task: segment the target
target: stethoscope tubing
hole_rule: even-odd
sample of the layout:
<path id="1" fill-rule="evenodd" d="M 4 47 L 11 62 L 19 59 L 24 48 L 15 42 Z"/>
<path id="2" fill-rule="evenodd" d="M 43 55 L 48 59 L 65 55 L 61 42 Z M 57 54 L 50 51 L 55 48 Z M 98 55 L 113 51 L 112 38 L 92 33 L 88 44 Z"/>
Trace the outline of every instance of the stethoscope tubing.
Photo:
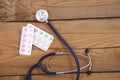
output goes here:
<path id="1" fill-rule="evenodd" d="M 92 64 L 90 54 L 89 53 L 85 53 L 88 55 L 76 54 L 76 55 L 84 58 L 88 60 L 88 64 L 87 64 L 84 66 L 80 68 L 80 70 L 84 69 L 88 67 L 88 71 L 91 71 Z M 62 72 L 56 72 L 56 74 L 63 74 L 70 73 L 77 72 L 76 68 L 75 70 L 66 71 Z M 71 53 L 67 52 L 58 52 L 54 54 L 58 55 L 69 55 Z M 48 63 L 46 64 L 49 71 L 53 71 L 50 69 L 48 62 L 49 64 L 49 62 L 52 57 L 53 56 L 49 56 L 49 57 L 46 63 Z M 55 71 L 54 70 L 54 72 L 55 72 Z"/>
<path id="2" fill-rule="evenodd" d="M 57 36 L 63 43 L 69 50 L 72 55 L 73 56 L 76 63 L 77 69 L 77 73 L 76 80 L 79 80 L 80 74 L 80 65 L 77 57 L 75 53 L 68 43 L 63 39 L 63 38 L 53 26 L 49 21 L 46 21 L 46 22 L 49 26 L 51 29 Z"/>
<path id="3" fill-rule="evenodd" d="M 34 68 L 38 67 L 40 65 L 37 64 L 33 64 L 35 65 L 31 66 L 27 74 L 27 80 L 31 80 L 31 74 Z"/>
<path id="4" fill-rule="evenodd" d="M 51 55 L 52 53 L 49 53 L 50 54 L 44 55 L 43 58 L 38 63 L 39 64 L 40 68 L 43 72 L 45 72 L 46 74 L 54 75 L 54 74 L 66 74 L 67 73 L 77 72 L 77 70 L 64 71 L 64 72 L 55 72 L 55 71 L 49 71 L 43 68 L 43 66 L 41 64 L 42 63 L 42 60 L 44 60 L 45 58 L 48 58 L 49 57 L 48 62 L 49 60 L 52 56 L 55 56 L 55 55 L 69 55 L 70 53 L 67 52 L 65 53 L 65 52 L 57 52 L 57 53 L 55 53 L 54 55 Z M 89 60 L 88 64 L 80 68 L 81 71 L 81 70 L 86 68 L 89 67 L 89 70 L 91 70 L 91 67 L 90 66 L 92 66 L 92 64 L 91 64 L 91 58 L 89 58 L 89 55 L 88 56 L 82 55 L 82 54 L 76 54 L 77 56 L 80 56 Z M 47 69 L 49 65 L 47 64 Z M 44 58 L 44 59 L 43 59 Z M 44 69 L 44 70 L 43 69 Z"/>
<path id="5" fill-rule="evenodd" d="M 47 54 L 40 58 L 40 60 L 36 63 L 38 64 L 35 64 L 30 68 L 27 76 L 28 76 L 28 80 L 31 80 L 31 73 L 34 68 L 38 67 L 45 73 L 51 75 L 61 74 L 65 74 L 70 73 L 77 72 L 77 70 L 73 70 L 61 72 L 49 71 L 45 69 L 42 65 L 43 60 L 47 59 L 45 58 L 50 58 L 57 55 L 70 55 L 70 53 L 68 52 L 58 52 L 54 53 L 51 53 Z M 80 70 L 84 69 L 88 67 L 89 67 L 89 71 L 91 71 L 91 65 L 92 67 L 91 58 L 89 52 L 86 52 L 87 56 L 81 54 L 77 54 L 75 55 L 80 56 L 89 60 L 88 64 L 85 66 L 80 68 Z M 87 49 L 86 48 L 86 50 L 87 50 Z"/>

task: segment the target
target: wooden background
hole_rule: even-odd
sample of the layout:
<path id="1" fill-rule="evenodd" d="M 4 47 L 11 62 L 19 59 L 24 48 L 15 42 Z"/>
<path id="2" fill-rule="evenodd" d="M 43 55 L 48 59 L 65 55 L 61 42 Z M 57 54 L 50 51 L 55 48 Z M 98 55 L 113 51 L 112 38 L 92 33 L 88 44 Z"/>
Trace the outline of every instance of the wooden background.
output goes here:
<path id="1" fill-rule="evenodd" d="M 32 65 L 38 61 L 40 57 L 46 54 L 51 52 L 68 51 L 58 38 L 55 35 L 45 23 L 38 23 L 35 19 L 34 17 L 37 10 L 42 8 L 48 10 L 50 17 L 48 18 L 52 21 L 51 22 L 55 27 L 72 47 L 77 53 L 83 53 L 85 48 L 90 48 L 90 52 L 92 59 L 93 65 L 92 70 L 92 74 L 88 76 L 85 72 L 86 72 L 86 70 L 82 70 L 81 76 L 81 80 L 120 80 L 120 0 L 0 0 L 0 80 L 26 80 L 26 75 L 31 65 Z M 47 52 L 45 52 L 33 46 L 32 55 L 30 56 L 21 56 L 18 54 L 21 31 L 22 26 L 24 26 L 28 24 L 26 23 L 31 23 L 46 31 L 55 36 L 55 39 L 50 48 Z M 75 69 L 76 67 L 72 57 L 71 56 L 67 56 L 63 55 L 65 56 L 57 56 L 51 59 L 49 63 L 51 68 L 56 71 L 61 71 Z M 33 71 L 34 76 L 33 74 L 32 76 L 33 80 L 75 80 L 76 75 L 74 74 L 55 75 L 53 76 L 43 74 L 38 68 Z M 80 60 L 81 66 L 86 65 L 87 61 L 79 58 Z M 46 66 L 45 61 L 42 65 Z"/>

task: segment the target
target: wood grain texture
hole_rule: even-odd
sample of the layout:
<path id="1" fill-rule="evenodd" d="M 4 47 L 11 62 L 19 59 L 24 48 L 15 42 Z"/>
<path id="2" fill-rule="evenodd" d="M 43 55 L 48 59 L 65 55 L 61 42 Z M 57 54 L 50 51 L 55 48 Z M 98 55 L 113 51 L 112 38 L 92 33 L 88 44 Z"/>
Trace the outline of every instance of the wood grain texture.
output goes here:
<path id="1" fill-rule="evenodd" d="M 0 19 L 2 21 L 26 21 L 35 20 L 34 16 L 36 11 L 41 8 L 44 9 L 48 10 L 48 11 L 50 15 L 49 19 L 51 20 L 64 19 L 72 19 L 89 18 L 96 18 L 113 17 L 120 17 L 120 1 L 118 0 L 84 0 L 86 1 L 82 0 L 2 0 L 2 3 L 15 3 L 13 4 L 9 4 L 5 5 L 1 4 L 2 10 L 1 14 L 3 15 Z M 6 14 L 5 17 L 3 14 L 5 13 Z M 8 9 L 9 10 L 6 10 L 6 6 Z M 9 6 L 13 6 L 11 7 L 9 8 Z M 11 10 L 12 8 L 12 12 Z"/>
<path id="2" fill-rule="evenodd" d="M 51 22 L 60 33 L 68 34 L 67 33 L 75 34 L 79 33 L 77 34 L 107 34 L 105 33 L 109 34 L 120 33 L 120 18 L 116 19 L 99 19 L 83 20 L 74 20 L 58 21 L 51 21 Z M 52 32 L 45 23 L 33 22 L 0 22 L 0 31 L 20 31 L 22 27 L 22 26 L 26 26 L 28 24 L 26 23 L 31 23 L 42 29 L 43 29 L 48 32 L 51 33 L 52 33 Z"/>
<path id="3" fill-rule="evenodd" d="M 77 48 L 87 48 L 85 47 L 90 48 L 97 48 L 110 47 L 119 46 L 120 44 L 120 35 L 118 34 L 110 35 L 112 34 L 107 34 L 103 36 L 103 34 L 81 34 L 83 35 L 79 34 L 62 34 L 63 36 L 74 49 Z M 0 45 L 1 43 L 0 48 L 3 50 L 18 49 L 20 40 L 20 33 L 19 33 L 16 31 L 7 31 L 9 32 L 4 33 L 6 32 L 0 32 L 1 35 L 0 35 L 2 38 L 0 41 Z M 65 48 L 65 47 L 62 43 L 58 38 L 55 38 L 55 39 L 50 48 Z M 36 49 L 35 47 L 34 49 Z"/>
<path id="4" fill-rule="evenodd" d="M 14 0 L 0 0 L 0 21 L 9 20 L 15 20 L 15 5 Z"/>
<path id="5" fill-rule="evenodd" d="M 72 21 L 74 20 L 68 21 L 54 21 L 52 22 L 53 24 L 56 28 L 68 42 L 74 48 L 84 48 L 88 47 L 91 48 L 108 47 L 118 46 L 120 45 L 119 41 L 120 41 L 120 23 L 120 19 L 111 19 L 107 20 L 103 19 L 104 20 L 78 20 Z M 20 38 L 21 30 L 22 26 L 28 25 L 27 24 L 27 22 L 11 22 L 7 23 L 5 22 L 1 22 L 0 25 L 0 38 L 1 36 L 0 42 L 1 46 L 0 44 L 1 51 L 2 50 L 18 49 L 19 47 Z M 50 33 L 51 34 L 55 35 L 45 23 L 41 23 L 33 22 L 31 23 L 46 31 Z M 55 38 L 55 40 L 50 48 L 65 48 L 63 44 L 57 39 L 59 38 Z M 37 49 L 35 48 L 34 48 L 32 49 Z"/>
<path id="6" fill-rule="evenodd" d="M 80 48 L 93 48 L 95 49 L 90 49 L 93 62 L 93 71 L 120 71 L 120 64 L 118 64 L 120 60 L 120 53 L 119 55 L 120 49 L 119 47 L 120 43 L 120 26 L 119 28 L 120 23 L 120 19 L 111 19 L 105 20 L 107 19 L 104 19 L 100 20 L 81 20 L 57 21 L 52 21 L 53 24 L 56 28 L 68 42 L 72 46 L 75 51 L 76 52 L 81 53 L 85 50 Z M 48 51 L 48 52 L 44 52 L 39 49 L 35 47 L 33 47 L 33 51 L 31 56 L 20 56 L 18 53 L 20 38 L 21 30 L 22 26 L 24 26 L 28 23 L 26 22 L 1 22 L 0 25 L 0 38 L 1 36 L 0 43 L 0 72 L 1 70 L 0 75 L 5 75 L 26 74 L 30 66 L 38 61 L 39 58 L 45 54 L 49 53 L 49 52 L 53 52 L 68 51 L 61 42 L 61 41 L 58 40 L 56 36 L 55 35 L 55 39 L 50 48 Z M 49 62 L 52 69 L 55 70 L 64 70 L 75 69 L 75 64 L 73 60 L 70 56 L 60 56 L 56 57 L 55 57 Z M 50 30 L 46 24 L 42 23 L 32 22 L 32 24 L 36 25 L 49 33 L 54 35 L 54 33 Z M 82 61 L 80 58 L 81 65 L 85 65 L 86 63 L 86 61 L 82 59 Z M 36 70 L 32 73 L 42 73 L 37 69 L 34 69 Z M 55 60 L 58 59 L 59 58 L 59 60 Z M 9 69 L 8 67 L 9 65 Z"/>
<path id="7" fill-rule="evenodd" d="M 74 49 L 76 48 L 80 49 L 81 48 L 98 48 L 111 47 L 118 46 L 120 45 L 119 41 L 120 43 L 120 35 L 118 34 L 104 34 L 106 35 L 100 34 L 62 34 L 66 41 L 68 41 L 68 42 Z M 18 31 L 7 31 L 5 32 L 1 31 L 0 33 L 0 37 L 3 37 L 0 40 L 0 44 L 1 44 L 0 46 L 1 50 L 6 50 L 17 49 L 19 48 L 20 36 L 20 30 L 18 34 Z M 65 47 L 62 43 L 58 38 L 55 38 L 53 43 L 52 44 L 50 48 L 65 48 Z M 32 48 L 35 49 L 37 48 Z"/>
<path id="8" fill-rule="evenodd" d="M 0 66 L 1 64 L 0 69 L 0 75 L 12 75 L 27 74 L 28 71 L 31 65 L 35 64 L 39 59 L 39 58 L 48 53 L 52 52 L 69 51 L 65 49 L 49 49 L 49 51 L 47 53 L 42 51 L 38 49 L 39 50 L 34 50 L 32 51 L 32 55 L 30 56 L 21 56 L 18 54 L 18 50 L 6 50 L 0 51 L 1 55 L 0 56 Z M 120 60 L 120 56 L 119 51 L 120 53 L 120 48 L 114 48 L 110 49 L 91 49 L 90 51 L 92 59 L 93 65 L 92 69 L 93 73 L 95 71 L 120 71 L 120 64 L 118 64 Z M 72 57 L 68 55 L 64 55 L 62 56 L 57 56 L 53 58 L 49 61 L 49 64 L 52 70 L 59 71 L 69 70 L 77 68 L 76 67 L 76 66 Z M 80 61 L 82 67 L 84 65 L 87 64 L 87 61 L 83 59 L 79 58 L 79 63 Z M 42 73 L 37 67 L 33 73 L 41 74 Z M 79 54 L 83 52 L 83 51 L 76 49 L 74 49 L 76 53 L 80 53 Z M 46 68 L 46 63 L 47 59 L 46 59 L 43 64 Z M 87 70 L 82 70 L 82 72 L 84 72 Z"/>
<path id="9" fill-rule="evenodd" d="M 119 77 L 120 73 L 116 73 L 112 74 L 114 73 L 110 73 L 106 74 L 108 73 L 98 74 L 93 74 L 95 73 L 91 74 L 92 75 L 88 76 L 85 74 L 81 74 L 81 80 L 108 80 L 106 79 L 111 80 L 120 80 L 120 75 Z M 75 80 L 75 74 L 68 74 L 64 75 L 52 75 L 54 76 L 50 75 L 42 75 L 32 76 L 32 79 L 35 80 Z M 11 77 L 7 76 L 9 77 L 0 77 L 0 80 L 27 80 L 26 77 L 27 76 L 9 76 Z"/>
<path id="10" fill-rule="evenodd" d="M 0 0 L 0 21 L 23 21 L 21 22 L 0 22 L 0 76 L 0 80 L 27 80 L 25 75 L 26 75 L 31 65 L 35 64 L 39 59 L 42 56 L 51 52 L 55 52 L 68 51 L 58 38 L 55 35 L 45 23 L 32 22 L 31 23 L 46 31 L 55 36 L 55 39 L 50 48 L 47 52 L 42 51 L 34 46 L 33 45 L 32 55 L 30 56 L 21 56 L 18 54 L 21 30 L 22 26 L 25 26 L 28 22 L 23 22 L 26 21 L 34 21 L 35 19 L 35 12 L 39 9 L 47 9 L 50 15 L 49 19 L 52 20 L 61 20 L 59 21 L 52 21 L 52 23 L 55 27 L 62 35 L 65 39 L 73 48 L 76 53 L 83 54 L 84 52 L 84 48 L 90 48 L 90 54 L 92 58 L 92 61 L 93 65 L 92 70 L 93 74 L 89 76 L 88 76 L 84 73 L 81 74 L 81 80 L 120 80 L 120 63 L 119 65 L 120 59 L 120 17 L 120 0 Z M 52 57 L 49 61 L 49 65 L 52 70 L 57 71 L 63 71 L 67 70 L 76 69 L 76 66 L 74 61 L 71 55 L 61 55 L 63 56 L 58 56 Z M 33 74 L 40 74 L 42 75 L 36 75 L 32 76 L 32 79 L 35 80 L 74 80 L 76 75 L 77 74 L 70 74 L 51 76 L 47 75 L 43 75 L 43 74 L 44 73 L 37 68 L 33 71 Z M 88 63 L 85 59 L 79 57 L 79 61 L 81 65 L 82 66 Z M 43 66 L 47 67 L 46 63 L 47 59 L 43 62 Z M 87 69 L 83 70 L 81 71 L 85 73 Z M 115 19 L 110 19 L 111 17 Z M 106 18 L 104 19 L 99 19 L 101 18 Z M 71 20 L 71 19 L 75 19 L 76 20 Z M 79 20 L 79 19 L 83 19 L 84 20 Z M 95 18 L 97 19 L 92 19 Z"/>

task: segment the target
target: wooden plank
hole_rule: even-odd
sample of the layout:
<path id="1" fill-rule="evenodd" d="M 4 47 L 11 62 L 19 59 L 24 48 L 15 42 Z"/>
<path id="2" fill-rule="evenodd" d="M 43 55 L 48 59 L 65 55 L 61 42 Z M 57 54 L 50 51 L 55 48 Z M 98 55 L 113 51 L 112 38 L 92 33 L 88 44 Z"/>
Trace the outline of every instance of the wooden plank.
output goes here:
<path id="1" fill-rule="evenodd" d="M 84 1 L 78 0 L 61 0 L 63 1 L 57 0 L 53 0 L 51 1 L 47 0 L 43 1 L 39 0 L 34 1 L 32 0 L 2 0 L 1 3 L 2 10 L 1 15 L 2 13 L 2 18 L 0 18 L 1 21 L 24 21 L 35 20 L 34 15 L 37 10 L 42 8 L 48 10 L 49 14 L 50 12 L 50 16 L 49 18 L 50 20 L 63 19 L 71 19 L 88 18 L 95 18 L 112 17 L 120 17 L 120 1 L 118 0 L 93 0 L 89 1 L 89 0 Z M 4 4 L 8 3 L 11 2 L 15 4 L 11 4 L 9 4 L 5 5 Z M 10 11 L 9 8 L 10 5 L 12 6 L 12 8 L 10 7 Z M 6 10 L 6 6 L 8 9 L 8 10 Z M 12 12 L 11 9 L 14 10 Z"/>
<path id="2" fill-rule="evenodd" d="M 120 73 L 110 73 L 96 74 L 92 73 L 94 74 L 92 74 L 89 76 L 88 76 L 85 74 L 81 74 L 81 80 L 108 80 L 106 79 L 111 80 L 120 80 Z M 36 76 L 33 76 L 32 79 L 35 80 L 40 80 L 38 79 L 45 80 L 57 80 L 55 79 L 59 80 L 63 79 L 61 80 L 75 80 L 75 76 L 77 75 L 73 74 L 65 74 L 63 75 L 52 75 L 54 76 L 50 75 L 45 76 L 47 75 L 42 75 L 38 76 L 40 75 Z M 9 76 L 11 77 L 7 76 L 9 77 L 5 76 L 7 77 L 0 77 L 0 80 L 27 80 L 25 76 Z"/>
<path id="3" fill-rule="evenodd" d="M 0 21 L 9 20 L 15 20 L 15 5 L 14 0 L 0 0 Z"/>
<path id="4" fill-rule="evenodd" d="M 81 75 L 81 80 L 94 80 L 92 79 L 98 80 L 102 80 L 100 79 L 105 80 L 107 79 L 112 80 L 119 80 L 120 78 L 119 74 L 120 76 L 119 72 L 118 74 L 94 74 L 90 76 L 86 76 L 86 74 Z M 41 77 L 42 79 L 43 80 L 50 79 L 48 80 L 52 79 L 50 80 L 57 80 L 55 79 L 60 80 L 62 80 L 60 79 L 65 80 L 74 80 L 76 76 L 76 75 L 71 76 L 73 75 L 64 75 L 66 76 L 62 75 L 63 76 L 59 75 L 58 76 L 54 76 L 50 78 L 50 76 L 46 76 L 45 78 L 45 76 Z M 32 78 L 36 79 L 40 79 L 41 78 L 37 76 L 36 78 L 36 76 Z"/>
<path id="5" fill-rule="evenodd" d="M 120 44 L 120 34 L 61 34 L 65 39 L 74 49 L 77 48 L 97 48 L 106 47 L 110 47 L 119 46 Z M 1 39 L 0 40 L 0 50 L 4 50 L 17 49 L 19 48 L 20 38 L 20 31 L 4 31 L 6 32 L 1 31 L 0 34 Z M 65 48 L 65 47 L 59 39 L 55 36 L 55 39 L 50 48 Z M 32 48 L 35 49 L 37 48 Z"/>
<path id="6" fill-rule="evenodd" d="M 119 46 L 120 36 L 120 19 L 111 19 L 107 20 L 103 19 L 104 20 L 81 20 L 73 21 L 74 20 L 67 21 L 54 21 L 52 22 L 53 24 L 56 28 L 68 42 L 74 48 L 84 48 L 88 47 L 91 48 L 108 47 Z M 8 23 L 4 22 L 1 22 L 0 25 L 0 38 L 1 36 L 0 43 L 0 48 L 1 50 L 10 49 L 18 49 L 20 40 L 20 35 L 22 26 L 24 26 L 28 23 L 24 22 L 12 22 Z M 38 26 L 40 28 L 50 33 L 51 34 L 55 35 L 46 24 L 42 23 L 41 24 L 36 22 L 32 22 L 33 24 Z M 55 38 L 55 40 L 50 48 L 65 48 L 61 42 L 61 41 L 58 40 L 58 38 Z M 37 49 L 35 48 L 34 48 L 32 49 Z M 58 44 L 60 45 L 57 45 Z"/>
<path id="7" fill-rule="evenodd" d="M 106 34 L 110 33 L 108 34 L 120 33 L 120 18 L 116 19 L 101 19 L 85 20 L 74 20 L 58 21 L 51 21 L 51 22 L 60 33 L 65 33 L 65 34 L 69 33 L 74 34 L 76 33 L 79 34 L 77 33 L 82 34 L 100 34 L 98 33 L 102 34 L 105 33 L 103 34 L 108 33 Z M 9 23 L 5 22 L 0 22 L 0 31 L 20 31 L 22 27 L 22 26 L 26 26 L 28 22 L 7 22 Z M 50 33 L 52 33 L 52 32 L 45 23 L 31 22 L 29 22 L 44 30 Z"/>
<path id="8" fill-rule="evenodd" d="M 75 50 L 77 52 L 82 52 L 78 49 L 87 47 L 92 48 L 97 48 L 112 47 L 119 46 L 120 44 L 120 26 L 119 28 L 120 23 L 120 19 L 111 19 L 107 20 L 103 19 L 101 20 L 78 20 L 72 21 L 74 20 L 66 21 L 54 21 L 52 22 L 53 24 L 62 35 Z M 0 25 L 0 38 L 1 36 L 0 43 L 0 75 L 9 74 L 26 74 L 30 66 L 38 61 L 39 58 L 46 53 L 35 47 L 33 47 L 33 52 L 32 56 L 29 57 L 25 56 L 20 56 L 18 55 L 18 51 L 20 39 L 21 27 L 26 25 L 28 23 L 26 22 L 1 22 Z M 120 60 L 120 56 L 119 54 L 120 48 L 111 48 L 107 49 L 91 49 L 91 55 L 93 59 L 93 70 L 96 71 L 111 71 L 111 70 L 115 71 L 120 70 L 120 64 L 118 64 Z M 75 68 L 74 62 L 71 61 L 73 61 L 72 58 L 65 56 L 68 58 L 62 57 L 56 57 L 53 59 L 53 63 L 49 62 L 53 65 L 51 67 L 56 70 L 58 70 L 59 68 L 59 64 L 54 64 L 54 63 L 58 63 L 63 64 L 60 62 L 64 62 L 65 65 L 61 65 L 60 67 L 60 70 Z M 62 43 L 55 37 L 55 39 L 53 43 L 48 52 L 61 51 L 67 51 Z M 47 25 L 43 23 L 31 22 L 32 23 L 36 25 L 50 33 L 54 35 L 55 35 L 48 27 Z M 37 68 L 36 71 L 33 73 L 41 73 Z M 62 59 L 57 62 L 54 61 L 56 61 L 56 58 L 60 58 Z M 85 63 L 86 63 L 83 59 L 81 63 L 83 66 L 84 64 Z M 66 62 L 71 62 L 67 64 Z M 111 63 L 113 64 L 111 67 Z"/>
<path id="9" fill-rule="evenodd" d="M 40 57 L 41 57 L 46 54 L 52 52 L 54 52 L 69 51 L 65 49 L 49 49 L 48 52 L 44 52 L 39 49 L 38 50 L 34 50 L 32 51 L 32 55 L 30 56 L 21 56 L 18 54 L 18 50 L 0 50 L 0 75 L 11 75 L 26 74 L 28 71 L 31 65 L 36 64 Z M 118 64 L 120 60 L 120 56 L 119 51 L 120 53 L 120 48 L 111 48 L 109 49 L 90 49 L 90 53 L 92 58 L 93 68 L 92 66 L 92 71 L 120 71 L 120 64 Z M 49 59 L 49 64 L 52 70 L 59 71 L 63 71 L 67 70 L 76 69 L 76 66 L 72 57 L 73 56 L 67 55 L 62 55 L 64 56 L 59 56 L 53 57 L 50 61 Z M 79 58 L 79 61 L 81 65 L 82 66 L 88 63 L 87 62 L 87 61 L 83 59 Z M 85 50 L 83 49 L 75 49 L 75 52 L 77 53 L 81 53 Z M 32 72 L 35 73 L 43 73 L 37 68 Z M 46 66 L 46 64 L 47 58 L 43 63 L 44 66 Z M 82 72 L 85 71 L 87 70 L 82 70 Z"/>

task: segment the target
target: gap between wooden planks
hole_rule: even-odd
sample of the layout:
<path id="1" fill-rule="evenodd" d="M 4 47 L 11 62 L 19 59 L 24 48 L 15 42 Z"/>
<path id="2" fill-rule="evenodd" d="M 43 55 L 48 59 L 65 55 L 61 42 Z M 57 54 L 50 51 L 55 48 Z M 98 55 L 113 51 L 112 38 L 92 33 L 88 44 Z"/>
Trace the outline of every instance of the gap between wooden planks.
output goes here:
<path id="1" fill-rule="evenodd" d="M 84 0 L 52 0 L 53 1 L 49 0 L 1 0 L 0 3 L 0 21 L 26 21 L 35 20 L 34 16 L 36 11 L 39 9 L 47 9 L 50 14 L 49 20 L 50 19 L 54 20 L 65 19 L 72 19 L 89 18 L 93 18 L 116 17 L 120 17 L 120 1 L 118 0 Z"/>
<path id="2" fill-rule="evenodd" d="M 120 40 L 120 19 L 102 19 L 100 20 L 79 20 L 59 21 L 52 21 L 53 24 L 56 28 L 62 35 L 70 44 L 76 52 L 82 53 L 83 51 L 84 50 L 80 48 L 100 48 L 98 49 L 91 49 L 91 54 L 93 61 L 93 71 L 120 71 L 120 64 L 118 64 L 120 60 L 120 53 L 119 55 L 120 50 L 119 46 Z M 17 55 L 19 54 L 18 53 L 20 38 L 21 28 L 27 24 L 27 22 L 0 22 L 0 38 L 1 36 L 0 43 L 0 68 L 0 75 L 4 75 L 6 74 L 10 75 L 19 74 L 26 74 L 28 70 L 31 65 L 37 62 L 40 57 L 47 53 L 48 52 L 44 52 L 39 49 L 35 47 L 33 47 L 33 51 L 31 56 L 30 57 Z M 50 60 L 50 66 L 55 70 L 60 70 L 73 69 L 76 67 L 72 58 L 68 56 L 64 56 L 60 57 L 61 56 L 53 58 L 52 63 Z M 53 41 L 52 45 L 49 50 L 48 53 L 51 52 L 67 51 L 62 43 L 56 38 L 55 37 L 54 43 Z M 44 30 L 54 35 L 54 34 L 48 27 L 45 23 L 31 22 Z M 37 69 L 34 69 L 36 70 L 32 73 L 42 73 Z M 86 61 L 82 60 L 82 62 L 80 59 L 82 65 L 86 64 Z M 106 47 L 106 49 L 100 49 L 102 47 L 102 48 Z M 116 46 L 118 46 L 118 48 L 114 48 Z M 55 60 L 59 58 L 60 60 Z M 114 47 L 113 48 L 109 48 L 112 47 Z M 7 67 L 8 65 L 9 67 L 9 68 Z M 61 63 L 63 62 L 64 64 Z"/>
<path id="3" fill-rule="evenodd" d="M 93 74 L 95 73 L 92 74 L 88 76 L 85 74 L 81 74 L 81 80 L 120 80 L 120 73 L 113 73 L 115 74 L 111 73 L 108 73 L 96 74 L 97 73 Z M 73 74 L 65 74 L 63 75 L 40 75 L 32 76 L 32 79 L 35 80 L 75 80 L 75 76 L 77 75 Z M 27 80 L 26 76 L 6 76 L 4 77 L 0 77 L 0 80 Z"/>

